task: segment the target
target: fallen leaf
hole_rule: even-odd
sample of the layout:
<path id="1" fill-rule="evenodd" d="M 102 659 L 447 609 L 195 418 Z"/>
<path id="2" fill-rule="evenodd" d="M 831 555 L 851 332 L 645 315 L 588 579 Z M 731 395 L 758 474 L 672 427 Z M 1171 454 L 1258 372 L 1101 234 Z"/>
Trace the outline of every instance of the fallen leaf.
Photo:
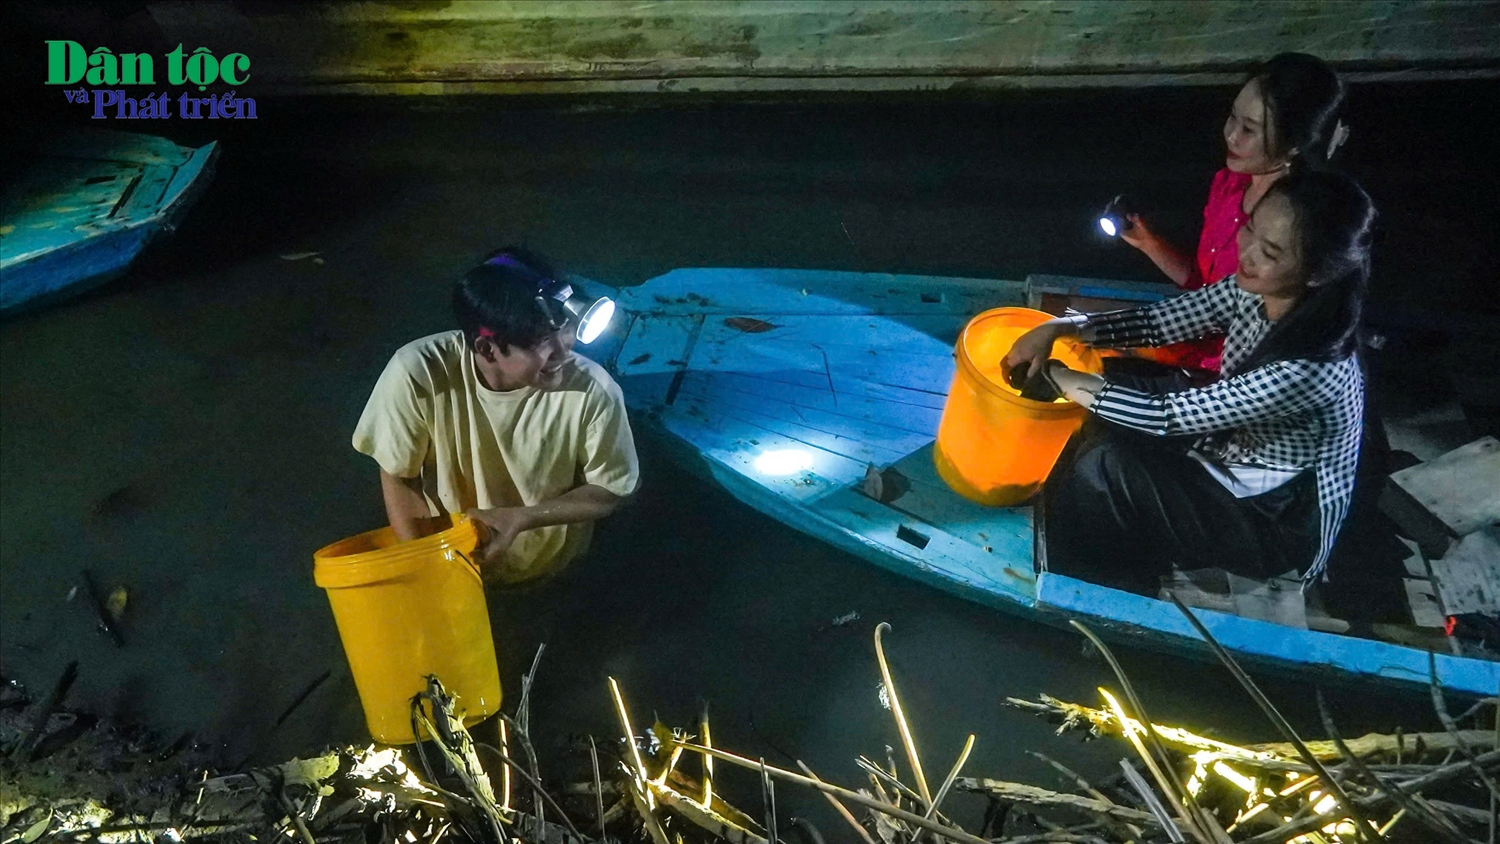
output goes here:
<path id="1" fill-rule="evenodd" d="M 729 317 L 724 320 L 725 325 L 745 333 L 762 333 L 770 331 L 780 326 L 758 319 L 745 317 Z"/>
<path id="2" fill-rule="evenodd" d="M 121 586 L 115 589 L 110 593 L 105 602 L 105 609 L 113 621 L 117 623 L 121 620 L 124 614 L 128 600 L 128 588 Z"/>
<path id="3" fill-rule="evenodd" d="M 20 837 L 21 844 L 32 844 L 36 841 L 48 830 L 53 820 L 53 810 L 49 807 L 45 816 L 25 830 Z"/>

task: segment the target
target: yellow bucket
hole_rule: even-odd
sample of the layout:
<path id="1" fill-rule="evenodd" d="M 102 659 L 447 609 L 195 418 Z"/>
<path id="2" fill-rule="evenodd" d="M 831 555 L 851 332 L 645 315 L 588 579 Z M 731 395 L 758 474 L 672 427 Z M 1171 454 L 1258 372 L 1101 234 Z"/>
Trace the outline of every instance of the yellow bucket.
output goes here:
<path id="1" fill-rule="evenodd" d="M 1028 330 L 1052 318 L 1048 313 L 1024 308 L 999 308 L 979 314 L 965 327 L 956 344 L 957 367 L 942 416 L 933 454 L 938 474 L 955 491 L 969 499 L 989 506 L 1014 506 L 1028 499 L 1042 486 L 1070 436 L 1082 425 L 1085 409 L 1063 398 L 1049 404 L 1024 398 L 1003 379 L 1002 361 L 1017 339 Z M 1053 356 L 1074 370 L 1101 373 L 1101 359 L 1090 347 L 1062 339 L 1054 347 Z"/>
<path id="2" fill-rule="evenodd" d="M 371 734 L 380 743 L 401 744 L 415 741 L 410 716 L 410 698 L 425 689 L 428 674 L 438 675 L 469 726 L 500 710 L 502 696 L 494 645 L 481 578 L 472 561 L 483 528 L 462 515 L 435 519 L 433 527 L 448 528 L 408 542 L 398 542 L 391 527 L 363 533 L 328 546 L 314 553 L 314 582 L 326 590 Z"/>

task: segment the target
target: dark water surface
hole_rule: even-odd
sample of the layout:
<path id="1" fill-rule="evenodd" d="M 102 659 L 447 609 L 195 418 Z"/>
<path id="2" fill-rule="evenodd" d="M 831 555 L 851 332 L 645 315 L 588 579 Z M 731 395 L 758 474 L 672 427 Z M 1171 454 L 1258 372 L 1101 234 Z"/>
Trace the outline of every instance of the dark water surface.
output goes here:
<path id="1" fill-rule="evenodd" d="M 169 738 L 187 728 L 223 745 L 225 758 L 270 762 L 327 742 L 362 739 L 363 724 L 325 599 L 310 581 L 310 553 L 323 544 L 379 525 L 382 515 L 375 465 L 349 448 L 349 436 L 376 376 L 399 344 L 447 327 L 447 285 L 486 251 L 522 242 L 593 278 L 628 285 L 680 266 L 777 266 L 1021 278 L 1031 271 L 1153 278 L 1143 257 L 1094 240 L 1089 218 L 1114 193 L 1131 190 L 1163 208 L 1165 228 L 1188 240 L 1219 154 L 1216 135 L 1232 90 L 1198 89 L 1007 94 L 981 100 L 683 104 L 671 109 L 496 101 L 261 100 L 255 124 L 164 123 L 151 128 L 184 143 L 223 139 L 219 178 L 176 237 L 98 295 L 0 325 L 0 625 L 4 674 L 44 690 L 72 658 L 82 663 L 72 702 L 147 723 Z M 793 755 L 846 785 L 860 782 L 852 759 L 897 742 L 889 715 L 880 705 L 870 632 L 879 620 L 895 625 L 887 645 L 932 778 L 940 778 L 970 731 L 979 738 L 968 772 L 1056 783 L 1024 749 L 1039 749 L 1097 775 L 1123 754 L 1123 746 L 1050 738 L 1047 725 L 1001 707 L 1004 696 L 1042 693 L 1094 704 L 1108 669 L 1080 652 L 1080 636 L 983 609 L 883 572 L 768 520 L 667 461 L 659 445 L 643 439 L 643 492 L 599 532 L 594 554 L 547 584 L 492 597 L 506 691 L 514 693 L 538 643 L 548 643 L 533 698 L 543 768 L 560 779 L 580 766 L 576 736 L 617 736 L 604 678 L 620 679 L 638 719 L 686 725 L 709 700 L 718 743 L 787 767 Z M 1386 211 L 1373 299 L 1388 311 L 1493 311 L 1496 195 L 1496 88 L 1491 84 L 1357 87 L 1349 161 Z M 1269 741 L 1272 732 L 1221 668 L 1127 649 L 1120 654 L 1157 719 L 1213 726 L 1229 737 Z M 1362 687 L 1330 690 L 1347 731 L 1431 727 L 1425 698 Z M 66 599 L 83 568 L 132 590 L 123 651 L 96 634 L 81 601 Z M 1308 684 L 1268 679 L 1267 691 L 1309 733 L 1317 720 Z M 783 790 L 783 806 L 834 827 L 814 797 Z M 272 725 L 302 687 L 327 669 L 333 673 L 279 729 Z M 316 249 L 324 263 L 278 257 Z M 830 629 L 833 618 L 858 611 L 857 623 Z"/>

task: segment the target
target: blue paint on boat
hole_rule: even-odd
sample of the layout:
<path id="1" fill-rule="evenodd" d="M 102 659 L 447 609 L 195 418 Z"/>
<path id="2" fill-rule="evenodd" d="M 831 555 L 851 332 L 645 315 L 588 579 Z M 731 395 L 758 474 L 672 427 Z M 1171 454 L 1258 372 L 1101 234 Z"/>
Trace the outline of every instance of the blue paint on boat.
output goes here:
<path id="1" fill-rule="evenodd" d="M 1162 298 L 1164 285 L 1036 275 L 1024 282 L 801 270 L 679 269 L 616 293 L 622 317 L 587 353 L 614 371 L 638 420 L 663 432 L 674 456 L 717 481 L 739 500 L 792 527 L 889 570 L 984 605 L 1054 624 L 1080 619 L 1111 639 L 1203 657 L 1209 652 L 1183 617 L 1170 603 L 1051 573 L 1038 563 L 1032 508 L 986 508 L 954 494 L 935 474 L 931 449 L 954 370 L 952 346 L 969 317 L 988 308 L 1017 305 L 1037 307 L 1049 296 L 1083 297 L 1131 303 Z M 1428 652 L 1385 642 L 1288 627 L 1206 610 L 1195 611 L 1224 646 L 1256 667 L 1398 684 L 1427 684 Z M 1440 682 L 1450 691 L 1485 695 L 1500 692 L 1500 662 L 1441 654 L 1434 658 Z M 871 467 L 893 468 L 910 487 L 886 504 L 867 496 L 861 487 Z"/>
<path id="2" fill-rule="evenodd" d="M 0 193 L 0 316 L 39 308 L 87 291 L 123 273 L 144 248 L 158 236 L 174 229 L 210 180 L 218 150 L 215 142 L 193 150 L 153 136 L 111 131 L 88 131 L 65 137 L 29 166 Z"/>

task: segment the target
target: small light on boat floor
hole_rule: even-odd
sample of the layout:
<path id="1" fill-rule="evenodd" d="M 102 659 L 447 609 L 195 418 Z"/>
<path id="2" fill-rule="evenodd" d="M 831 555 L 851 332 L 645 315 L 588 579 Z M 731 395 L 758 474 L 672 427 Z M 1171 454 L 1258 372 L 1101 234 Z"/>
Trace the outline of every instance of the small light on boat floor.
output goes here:
<path id="1" fill-rule="evenodd" d="M 754 468 L 758 473 L 774 476 L 786 476 L 811 469 L 813 464 L 812 456 L 809 452 L 799 449 L 783 449 L 764 452 L 755 459 Z"/>

